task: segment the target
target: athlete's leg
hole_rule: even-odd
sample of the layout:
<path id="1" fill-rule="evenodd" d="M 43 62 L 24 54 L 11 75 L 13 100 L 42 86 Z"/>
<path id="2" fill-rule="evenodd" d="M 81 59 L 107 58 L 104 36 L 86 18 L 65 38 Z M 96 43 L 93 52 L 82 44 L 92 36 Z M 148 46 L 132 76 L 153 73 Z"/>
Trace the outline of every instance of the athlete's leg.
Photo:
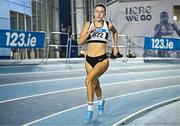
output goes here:
<path id="1" fill-rule="evenodd" d="M 92 83 L 94 92 L 96 93 L 96 95 L 98 98 L 101 97 L 102 93 L 100 86 L 100 83 L 98 78 L 95 78 Z M 93 69 L 93 67 L 87 63 L 86 66 L 86 70 L 87 76 Z"/>
<path id="2" fill-rule="evenodd" d="M 85 81 L 87 90 L 87 94 L 88 106 L 88 111 L 86 113 L 85 118 L 84 118 L 86 122 L 90 122 L 92 118 L 93 114 L 93 107 L 94 93 L 94 89 L 98 92 L 97 95 L 102 95 L 102 92 L 98 91 L 96 90 L 98 90 L 97 85 L 99 85 L 99 81 L 97 81 L 100 76 L 106 71 L 109 65 L 109 60 L 107 59 L 103 60 L 105 61 L 99 62 L 93 69 L 91 65 L 86 62 L 85 67 L 86 65 L 87 76 Z"/>
<path id="3" fill-rule="evenodd" d="M 88 84 L 90 85 L 88 85 L 86 82 L 85 80 L 85 82 L 87 91 L 87 98 L 88 104 L 93 104 L 94 94 L 94 90 L 93 85 Z M 87 79 L 88 74 L 93 70 L 93 68 L 90 64 L 86 62 L 85 64 L 86 72 L 87 76 L 86 77 Z M 89 99 L 89 97 L 90 97 L 90 98 Z"/>
<path id="4" fill-rule="evenodd" d="M 100 100 L 102 97 L 102 91 L 100 85 L 99 79 L 97 78 L 96 77 L 93 81 L 93 83 L 94 91 L 96 95 L 98 100 Z"/>
<path id="5" fill-rule="evenodd" d="M 110 60 L 106 59 L 101 62 L 97 63 L 95 67 L 93 68 L 87 63 L 86 62 L 86 67 L 87 75 L 85 83 L 86 83 L 87 91 L 88 101 L 89 103 L 93 103 L 94 97 L 94 90 L 96 93 L 96 95 L 100 96 L 102 95 L 102 91 L 101 91 L 99 82 L 98 78 L 106 71 L 109 65 L 109 61 Z"/>

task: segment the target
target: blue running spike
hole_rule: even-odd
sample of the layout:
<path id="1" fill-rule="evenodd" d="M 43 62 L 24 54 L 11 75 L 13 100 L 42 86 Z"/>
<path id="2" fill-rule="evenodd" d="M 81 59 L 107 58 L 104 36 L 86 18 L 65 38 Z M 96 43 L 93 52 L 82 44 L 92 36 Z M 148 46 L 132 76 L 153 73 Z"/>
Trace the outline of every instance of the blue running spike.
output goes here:
<path id="1" fill-rule="evenodd" d="M 88 123 L 90 122 L 93 116 L 93 111 L 87 111 L 84 118 L 85 122 Z"/>
<path id="2" fill-rule="evenodd" d="M 104 107 L 105 101 L 103 98 L 102 103 L 101 105 L 98 105 L 98 109 L 99 115 L 102 115 L 104 111 Z"/>

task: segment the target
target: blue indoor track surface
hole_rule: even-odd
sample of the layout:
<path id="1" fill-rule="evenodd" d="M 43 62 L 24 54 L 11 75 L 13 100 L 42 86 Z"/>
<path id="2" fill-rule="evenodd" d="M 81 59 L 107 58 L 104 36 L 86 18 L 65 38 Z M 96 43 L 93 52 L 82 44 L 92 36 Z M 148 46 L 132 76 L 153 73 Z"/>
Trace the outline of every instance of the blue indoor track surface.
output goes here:
<path id="1" fill-rule="evenodd" d="M 26 125 L 39 126 L 81 126 L 85 125 L 94 126 L 114 126 L 118 125 L 137 126 L 180 126 L 180 109 L 178 109 L 180 97 L 180 63 L 162 62 L 145 62 L 142 60 L 135 59 L 124 63 L 121 58 L 117 59 L 110 59 L 110 65 L 105 74 L 100 77 L 100 81 L 104 97 L 106 101 L 104 114 L 100 117 L 97 112 L 98 106 L 96 96 L 94 103 L 94 113 L 92 121 L 88 124 L 84 123 L 84 115 L 87 109 L 86 90 L 84 82 L 86 75 L 84 64 L 84 58 L 72 58 L 69 63 L 60 60 L 56 62 L 51 62 L 47 61 L 45 64 L 7 65 L 0 65 L 0 126 L 14 126 L 21 125 L 28 126 Z"/>

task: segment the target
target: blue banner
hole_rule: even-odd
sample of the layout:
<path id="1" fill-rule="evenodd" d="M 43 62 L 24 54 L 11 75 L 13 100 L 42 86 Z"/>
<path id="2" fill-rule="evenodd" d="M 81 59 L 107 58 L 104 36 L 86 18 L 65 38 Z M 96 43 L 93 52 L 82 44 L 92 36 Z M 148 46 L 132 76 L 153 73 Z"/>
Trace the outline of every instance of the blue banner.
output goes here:
<path id="1" fill-rule="evenodd" d="M 44 47 L 45 37 L 45 32 L 26 32 L 22 31 L 8 30 L 1 30 L 0 28 L 0 47 L 5 48 L 42 48 Z"/>
<path id="2" fill-rule="evenodd" d="M 163 38 L 149 37 L 145 37 L 144 40 L 144 50 L 173 50 L 171 51 L 176 50 L 180 50 L 180 39 L 174 38 Z"/>

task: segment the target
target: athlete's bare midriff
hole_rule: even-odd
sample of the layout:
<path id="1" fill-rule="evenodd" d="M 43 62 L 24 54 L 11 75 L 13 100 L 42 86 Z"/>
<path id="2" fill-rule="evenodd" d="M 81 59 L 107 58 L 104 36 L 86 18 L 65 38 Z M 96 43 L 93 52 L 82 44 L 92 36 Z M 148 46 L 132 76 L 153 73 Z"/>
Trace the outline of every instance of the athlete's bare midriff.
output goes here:
<path id="1" fill-rule="evenodd" d="M 87 55 L 93 57 L 94 57 L 102 55 L 105 53 L 106 53 L 106 44 L 104 43 L 90 43 L 88 44 Z"/>

